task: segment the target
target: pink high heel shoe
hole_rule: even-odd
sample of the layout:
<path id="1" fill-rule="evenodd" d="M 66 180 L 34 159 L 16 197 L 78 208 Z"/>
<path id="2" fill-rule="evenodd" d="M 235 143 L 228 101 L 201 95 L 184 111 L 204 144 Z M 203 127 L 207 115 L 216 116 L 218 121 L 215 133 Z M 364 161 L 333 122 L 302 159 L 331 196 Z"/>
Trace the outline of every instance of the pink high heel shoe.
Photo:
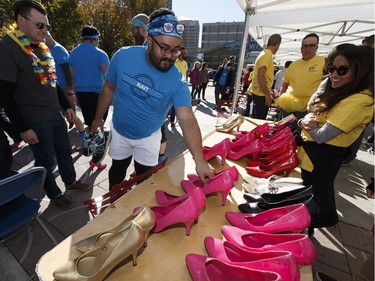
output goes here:
<path id="1" fill-rule="evenodd" d="M 263 150 L 263 143 L 257 139 L 248 144 L 247 146 L 231 148 L 227 156 L 227 158 L 234 160 L 237 160 L 244 156 L 249 155 L 253 158 L 251 159 L 256 159 L 257 155 Z"/>
<path id="2" fill-rule="evenodd" d="M 204 240 L 205 247 L 209 256 L 237 266 L 243 266 L 249 268 L 270 271 L 277 273 L 283 280 L 296 281 L 300 281 L 300 274 L 299 269 L 292 254 L 289 252 L 276 251 L 252 252 L 238 247 L 231 242 L 212 237 L 206 237 Z"/>
<path id="3" fill-rule="evenodd" d="M 205 146 L 201 149 L 203 149 L 203 153 L 206 161 L 208 161 L 213 158 L 217 156 L 220 156 L 221 158 L 221 164 L 224 165 L 226 157 L 230 148 L 231 144 L 231 142 L 229 138 L 227 138 L 222 141 L 211 147 Z"/>
<path id="4" fill-rule="evenodd" d="M 284 251 L 291 252 L 298 265 L 311 265 L 315 260 L 317 256 L 316 249 L 307 235 L 303 234 L 271 234 L 259 232 L 255 232 L 241 229 L 233 226 L 223 225 L 221 231 L 225 238 L 227 240 L 239 247 L 246 250 L 258 252 L 269 251 Z"/>
<path id="5" fill-rule="evenodd" d="M 278 142 L 282 140 L 286 137 L 290 135 L 293 135 L 291 129 L 288 127 L 287 127 L 275 132 L 274 134 L 270 135 L 266 135 L 260 138 L 261 141 L 265 143 L 271 141 Z"/>
<path id="6" fill-rule="evenodd" d="M 265 135 L 270 131 L 272 131 L 272 127 L 267 123 L 263 123 L 265 124 L 259 125 L 250 131 L 243 131 L 235 132 L 234 134 L 237 140 L 249 134 L 254 138 L 252 139 L 258 139 Z"/>
<path id="7" fill-rule="evenodd" d="M 166 205 L 174 203 L 183 199 L 190 196 L 194 199 L 200 209 L 201 209 L 205 206 L 206 202 L 206 198 L 201 188 L 197 187 L 182 195 L 173 195 L 161 190 L 157 190 L 155 191 L 155 195 L 156 199 L 160 205 Z"/>
<path id="8" fill-rule="evenodd" d="M 222 205 L 225 206 L 227 196 L 233 187 L 235 182 L 229 172 L 226 172 L 214 177 L 208 182 L 206 186 L 200 187 L 203 192 L 206 196 L 213 193 L 218 192 L 220 192 L 222 196 Z M 192 182 L 188 180 L 182 180 L 180 184 L 183 189 L 187 192 L 196 188 L 196 187 L 193 182 Z"/>
<path id="9" fill-rule="evenodd" d="M 189 236 L 191 228 L 193 224 L 198 218 L 200 210 L 197 203 L 191 195 L 168 205 L 150 207 L 154 213 L 156 217 L 156 222 L 155 226 L 151 230 L 151 232 L 157 233 L 172 225 L 179 223 L 184 223 L 186 230 L 186 235 Z"/>
<path id="10" fill-rule="evenodd" d="M 310 214 L 304 204 L 301 203 L 277 208 L 270 209 L 255 215 L 251 214 L 234 212 L 227 212 L 225 215 L 227 219 L 232 225 L 245 230 L 268 233 L 291 232 L 301 232 L 308 228 L 311 222 Z"/>
<path id="11" fill-rule="evenodd" d="M 207 184 L 217 176 L 221 175 L 223 173 L 229 173 L 235 182 L 236 181 L 237 181 L 239 177 L 239 173 L 236 167 L 237 166 L 232 166 L 228 168 L 216 173 L 214 177 L 210 179 L 207 179 Z M 203 185 L 199 178 L 199 176 L 195 174 L 188 174 L 187 177 L 190 181 L 192 181 L 195 186 L 199 187 L 203 187 Z"/>
<path id="12" fill-rule="evenodd" d="M 274 130 L 280 130 L 286 127 L 295 121 L 299 120 L 298 119 L 295 115 L 291 114 L 290 115 L 277 122 L 272 126 Z"/>
<path id="13" fill-rule="evenodd" d="M 287 177 L 293 169 L 294 170 L 297 166 L 298 168 L 299 162 L 298 157 L 296 153 L 292 154 L 294 155 L 284 155 L 286 156 L 280 158 L 278 162 L 273 162 L 272 165 L 264 165 L 253 167 L 247 167 L 245 168 L 247 172 L 256 177 L 263 178 L 267 178 L 273 175 L 278 174 L 285 172 L 285 176 Z"/>
<path id="14" fill-rule="evenodd" d="M 194 254 L 188 254 L 185 259 L 186 264 L 191 276 L 194 281 L 217 281 L 240 280 L 263 281 L 282 281 L 281 277 L 276 273 L 262 270 L 252 269 L 241 266 L 237 266 L 230 264 L 218 259 L 200 255 Z"/>

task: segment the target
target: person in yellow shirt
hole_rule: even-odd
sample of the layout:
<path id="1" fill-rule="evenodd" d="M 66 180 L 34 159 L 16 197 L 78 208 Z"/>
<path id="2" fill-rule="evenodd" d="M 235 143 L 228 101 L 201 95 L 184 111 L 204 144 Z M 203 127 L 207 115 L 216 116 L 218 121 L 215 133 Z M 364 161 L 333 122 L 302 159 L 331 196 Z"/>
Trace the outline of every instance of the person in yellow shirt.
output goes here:
<path id="1" fill-rule="evenodd" d="M 298 117 L 301 118 L 306 115 L 306 107 L 309 100 L 312 95 L 317 89 L 323 77 L 323 72 L 325 64 L 325 57 L 316 55 L 319 42 L 318 34 L 312 33 L 307 35 L 302 39 L 301 50 L 302 58 L 295 61 L 290 65 L 285 73 L 279 97 L 275 99 L 275 103 L 282 109 L 282 118 L 293 113 Z"/>
<path id="2" fill-rule="evenodd" d="M 272 98 L 271 94 L 274 77 L 274 71 L 273 56 L 278 50 L 280 46 L 282 40 L 281 35 L 277 34 L 273 34 L 269 37 L 266 48 L 259 54 L 255 62 L 253 74 L 253 78 L 249 88 L 253 98 L 253 102 L 254 108 L 253 117 L 259 119 L 266 120 L 268 110 L 272 103 Z"/>
<path id="3" fill-rule="evenodd" d="M 309 104 L 309 113 L 297 122 L 302 129 L 301 134 L 303 141 L 298 150 L 303 181 L 304 185 L 312 185 L 321 207 L 319 216 L 314 219 L 309 229 L 309 234 L 313 234 L 313 228 L 334 226 L 339 222 L 335 204 L 334 181 L 339 170 L 346 150 L 359 136 L 373 117 L 374 93 L 374 54 L 371 48 L 352 45 L 337 52 L 332 64 L 328 65 L 329 78 L 323 91 L 320 95 L 316 95 Z"/>

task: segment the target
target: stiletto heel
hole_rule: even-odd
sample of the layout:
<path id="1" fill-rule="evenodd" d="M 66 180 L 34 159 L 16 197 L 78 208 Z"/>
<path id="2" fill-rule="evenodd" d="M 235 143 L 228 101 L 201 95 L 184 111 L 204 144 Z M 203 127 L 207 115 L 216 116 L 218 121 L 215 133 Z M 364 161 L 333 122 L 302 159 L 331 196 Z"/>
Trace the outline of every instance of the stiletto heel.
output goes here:
<path id="1" fill-rule="evenodd" d="M 227 155 L 231 145 L 231 141 L 227 138 L 222 141 L 211 147 L 205 146 L 202 148 L 204 156 L 206 161 L 208 161 L 213 158 L 217 156 L 220 156 L 221 158 L 221 164 L 224 165 L 225 161 Z"/>
<path id="2" fill-rule="evenodd" d="M 198 187 L 197 187 L 180 196 L 174 195 L 172 195 L 161 190 L 156 190 L 155 193 L 155 197 L 159 204 L 162 205 L 166 205 L 174 203 L 182 200 L 187 197 L 191 196 L 194 200 L 199 208 L 200 209 L 201 209 L 205 206 L 206 200 L 205 196 L 202 190 Z"/>
<path id="3" fill-rule="evenodd" d="M 224 206 L 226 202 L 226 198 L 230 191 L 234 186 L 235 181 L 232 177 L 228 171 L 227 173 L 223 173 L 217 176 L 216 176 L 208 182 L 206 186 L 200 187 L 200 188 L 206 196 L 213 193 L 218 192 L 222 193 L 222 205 Z M 183 189 L 187 192 L 196 188 L 195 184 L 189 180 L 183 180 L 180 184 Z"/>
<path id="4" fill-rule="evenodd" d="M 114 235 L 123 229 L 129 222 L 134 221 L 144 230 L 145 234 L 145 239 L 144 246 L 147 247 L 147 243 L 150 231 L 154 227 L 156 220 L 155 214 L 152 211 L 147 205 L 144 205 L 128 217 L 122 222 L 117 226 L 111 229 L 92 236 L 82 240 L 78 242 L 74 245 L 78 251 L 84 253 L 89 251 L 95 248 L 103 246 L 107 241 L 109 239 Z"/>
<path id="5" fill-rule="evenodd" d="M 237 131 L 239 130 L 241 126 L 244 121 L 244 117 L 240 115 L 239 114 L 239 118 L 232 124 L 225 127 L 223 126 L 216 127 L 216 131 L 221 132 L 228 133 L 232 131 L 235 127 L 237 127 Z"/>
<path id="6" fill-rule="evenodd" d="M 228 158 L 233 160 L 237 160 L 246 155 L 251 155 L 253 160 L 254 159 L 255 159 L 260 152 L 261 152 L 263 148 L 263 143 L 258 140 L 257 139 L 251 142 L 246 146 L 241 147 L 237 148 L 231 148 L 227 156 Z"/>
<path id="7" fill-rule="evenodd" d="M 235 124 L 236 124 L 238 120 L 242 118 L 243 120 L 243 116 L 238 114 L 237 115 L 233 115 L 228 118 L 225 122 L 219 125 L 216 125 L 216 127 L 222 127 L 226 128 L 231 127 Z"/>
<path id="8" fill-rule="evenodd" d="M 207 180 L 207 184 L 217 176 L 223 173 L 229 173 L 235 182 L 236 181 L 237 181 L 239 177 L 239 173 L 236 167 L 237 166 L 232 166 L 227 169 L 225 169 L 219 172 L 215 173 L 215 176 L 212 178 Z M 203 187 L 203 185 L 199 178 L 200 177 L 196 174 L 188 174 L 187 177 L 190 181 L 192 181 L 195 186 L 199 187 Z"/>
<path id="9" fill-rule="evenodd" d="M 139 249 L 144 244 L 145 234 L 142 228 L 136 223 L 132 221 L 123 228 L 122 230 L 111 236 L 102 247 L 98 247 L 81 255 L 80 257 L 68 262 L 53 272 L 54 280 L 63 281 L 95 281 L 104 280 L 115 267 L 126 258 L 132 256 L 133 265 L 136 265 L 137 254 Z"/>
<path id="10" fill-rule="evenodd" d="M 91 168 L 91 170 L 94 170 L 95 166 L 96 167 L 101 170 L 105 169 L 107 166 L 107 164 L 98 162 L 99 163 L 95 163 L 91 160 L 89 163 L 89 164 Z"/>

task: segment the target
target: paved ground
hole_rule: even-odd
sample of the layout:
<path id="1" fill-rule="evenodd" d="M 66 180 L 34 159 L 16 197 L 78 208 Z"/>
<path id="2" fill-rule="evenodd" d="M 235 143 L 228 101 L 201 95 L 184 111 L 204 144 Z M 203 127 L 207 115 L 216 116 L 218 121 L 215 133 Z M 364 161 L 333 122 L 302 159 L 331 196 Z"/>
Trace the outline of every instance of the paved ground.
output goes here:
<path id="1" fill-rule="evenodd" d="M 346 167 L 342 167 L 335 182 L 337 206 L 340 217 L 340 222 L 336 227 L 320 229 L 316 233 L 312 240 L 318 251 L 318 257 L 313 266 L 313 271 L 323 271 L 342 281 L 349 281 L 360 268 L 369 255 L 374 253 L 373 235 L 370 233 L 374 223 L 374 200 L 370 200 L 366 197 L 364 188 L 373 176 L 374 172 L 374 157 L 362 147 L 355 160 Z M 94 188 L 86 192 L 69 194 L 76 204 L 76 208 L 66 211 L 62 211 L 50 204 L 47 197 L 43 198 L 40 216 L 54 236 L 58 243 L 90 221 L 92 217 L 85 206 L 80 202 L 104 194 L 108 191 L 108 169 L 91 171 L 88 163 L 90 159 L 79 153 L 73 153 L 72 155 L 77 174 L 77 178 L 94 184 Z M 35 265 L 43 254 L 54 247 L 53 243 L 36 223 L 33 228 L 29 228 L 0 245 L 0 281 L 11 281 L 37 280 L 35 276 Z M 206 95 L 207 101 L 204 101 L 194 109 L 203 136 L 214 130 L 216 124 L 225 121 L 223 113 L 219 118 L 217 112 L 212 110 L 214 97 L 213 92 L 213 87 L 208 87 Z M 166 121 L 168 144 L 166 155 L 170 162 L 186 149 L 179 125 L 172 129 Z M 14 151 L 14 168 L 21 171 L 33 165 L 33 158 L 28 146 L 24 146 Z M 72 144 L 79 144 L 79 137 L 74 128 L 70 133 Z M 56 168 L 57 181 L 62 190 L 64 186 L 58 174 L 58 169 Z M 107 155 L 104 162 L 110 163 L 110 159 Z M 371 133 L 367 131 L 366 136 Z M 129 171 L 134 168 L 130 167 Z"/>

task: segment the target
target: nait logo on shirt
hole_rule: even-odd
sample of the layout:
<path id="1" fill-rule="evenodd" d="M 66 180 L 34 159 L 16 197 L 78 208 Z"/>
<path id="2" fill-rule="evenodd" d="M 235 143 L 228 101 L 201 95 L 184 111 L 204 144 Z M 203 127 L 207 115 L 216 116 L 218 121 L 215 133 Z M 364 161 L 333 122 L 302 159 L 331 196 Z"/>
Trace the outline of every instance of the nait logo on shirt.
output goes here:
<path id="1" fill-rule="evenodd" d="M 308 70 L 308 72 L 316 72 L 317 66 L 317 64 L 310 66 Z"/>
<path id="2" fill-rule="evenodd" d="M 162 98 L 162 94 L 153 88 L 156 86 L 152 78 L 144 74 L 140 74 L 133 77 L 130 76 L 123 72 L 123 76 L 121 80 L 128 84 L 132 93 L 136 96 L 141 99 L 148 99 L 151 97 L 158 98 L 156 99 L 160 99 Z"/>

